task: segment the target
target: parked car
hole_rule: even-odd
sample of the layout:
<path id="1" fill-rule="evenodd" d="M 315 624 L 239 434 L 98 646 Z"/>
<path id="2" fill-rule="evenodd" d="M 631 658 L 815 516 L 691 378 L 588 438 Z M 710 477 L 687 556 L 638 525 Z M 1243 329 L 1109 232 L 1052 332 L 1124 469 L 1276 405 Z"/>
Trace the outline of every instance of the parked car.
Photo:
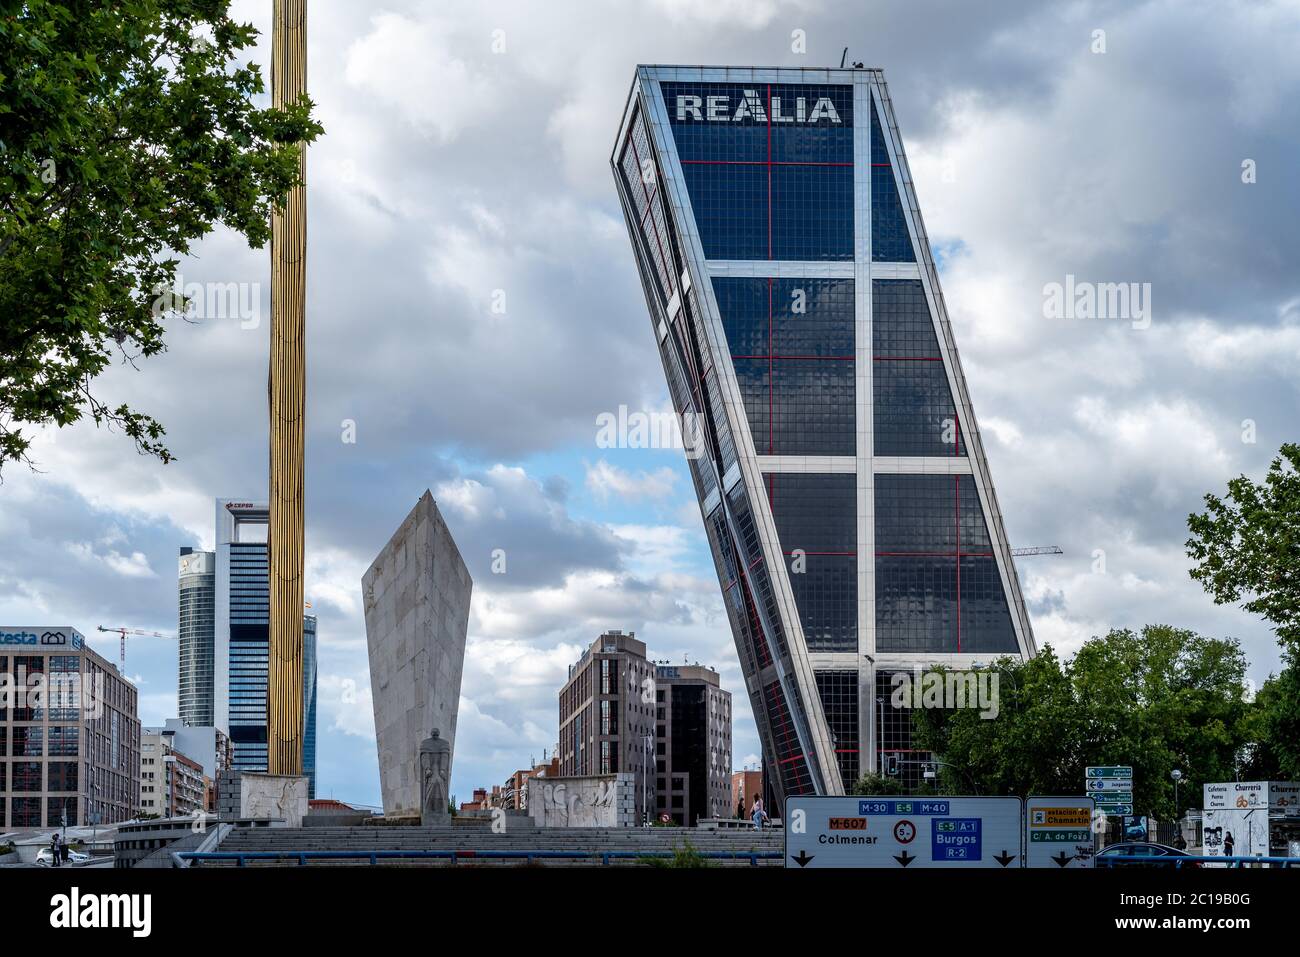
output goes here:
<path id="1" fill-rule="evenodd" d="M 35 863 L 39 866 L 53 866 L 52 850 L 48 847 L 43 847 L 38 851 Z M 70 850 L 67 863 L 71 865 L 84 864 L 90 860 L 89 856 L 85 854 L 74 850 Z"/>
<path id="2" fill-rule="evenodd" d="M 1125 842 L 1111 845 L 1103 849 L 1095 855 L 1095 866 L 1100 867 L 1126 866 L 1131 867 L 1171 867 L 1175 866 L 1197 868 L 1201 865 L 1197 860 L 1188 860 L 1179 865 L 1174 859 L 1194 857 L 1185 851 L 1167 845 L 1148 842 Z M 1163 860 L 1136 860 L 1143 857 L 1168 858 L 1167 862 Z"/>

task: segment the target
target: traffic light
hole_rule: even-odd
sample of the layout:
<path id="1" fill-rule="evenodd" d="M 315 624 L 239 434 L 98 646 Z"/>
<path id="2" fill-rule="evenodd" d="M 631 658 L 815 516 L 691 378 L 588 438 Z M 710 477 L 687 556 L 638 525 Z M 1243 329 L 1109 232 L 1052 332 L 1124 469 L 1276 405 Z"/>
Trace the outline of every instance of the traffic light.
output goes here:
<path id="1" fill-rule="evenodd" d="M 898 776 L 900 767 L 898 755 L 888 755 L 886 758 L 886 774 L 889 776 Z"/>

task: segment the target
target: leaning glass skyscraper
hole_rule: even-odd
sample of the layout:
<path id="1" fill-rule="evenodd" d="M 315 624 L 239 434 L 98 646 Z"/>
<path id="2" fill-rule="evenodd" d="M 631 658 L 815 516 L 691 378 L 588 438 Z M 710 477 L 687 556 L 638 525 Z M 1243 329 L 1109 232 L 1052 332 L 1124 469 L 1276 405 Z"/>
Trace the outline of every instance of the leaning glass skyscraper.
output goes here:
<path id="1" fill-rule="evenodd" d="M 675 409 L 697 426 L 688 456 L 773 789 L 779 799 L 798 793 L 843 793 L 859 774 L 910 748 L 907 717 L 888 706 L 891 673 L 935 662 L 960 669 L 1034 651 L 1033 639 L 884 78 L 880 70 L 723 68 L 644 66 L 638 69 L 610 159 Z"/>

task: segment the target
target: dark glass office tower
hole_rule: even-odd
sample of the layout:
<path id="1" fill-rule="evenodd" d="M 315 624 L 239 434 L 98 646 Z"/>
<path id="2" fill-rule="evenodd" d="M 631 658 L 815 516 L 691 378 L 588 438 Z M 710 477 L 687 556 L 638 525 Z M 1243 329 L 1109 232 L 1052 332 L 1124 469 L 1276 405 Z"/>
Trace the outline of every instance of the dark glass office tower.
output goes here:
<path id="1" fill-rule="evenodd" d="M 188 727 L 206 727 L 214 724 L 215 584 L 216 554 L 182 546 L 179 551 L 178 570 L 178 695 L 179 717 Z"/>
<path id="2" fill-rule="evenodd" d="M 216 540 L 214 588 L 213 714 L 216 725 L 229 733 L 232 745 L 232 770 L 264 773 L 267 768 L 267 691 L 269 643 L 269 572 L 267 548 L 268 510 L 266 504 L 218 499 L 216 505 Z M 317 617 L 304 615 L 303 654 L 303 706 L 304 710 L 303 773 L 309 779 L 309 796 L 315 796 L 316 749 Z"/>
<path id="3" fill-rule="evenodd" d="M 909 751 L 905 720 L 887 702 L 890 673 L 930 662 L 968 668 L 1005 655 L 1032 655 L 1032 635 L 883 75 L 877 70 L 716 68 L 654 66 L 638 68 L 611 160 L 669 389 L 677 412 L 694 421 L 702 441 L 687 453 L 775 795 L 843 792 L 861 772 L 878 767 L 885 754 Z"/>
<path id="4" fill-rule="evenodd" d="M 317 618 L 312 615 L 304 615 L 302 691 L 304 716 L 302 765 L 304 774 L 308 779 L 309 799 L 316 798 L 316 729 L 317 707 L 316 700 L 318 665 L 317 648 Z"/>

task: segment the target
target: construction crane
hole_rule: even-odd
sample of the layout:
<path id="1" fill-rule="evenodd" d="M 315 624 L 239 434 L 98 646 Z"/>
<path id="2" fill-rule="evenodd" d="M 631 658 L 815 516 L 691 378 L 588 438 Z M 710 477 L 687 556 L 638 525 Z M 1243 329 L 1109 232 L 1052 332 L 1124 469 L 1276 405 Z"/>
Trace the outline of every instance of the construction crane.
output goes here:
<path id="1" fill-rule="evenodd" d="M 1051 555 L 1063 554 L 1062 549 L 1058 546 L 1052 545 L 1050 546 L 1038 546 L 1015 548 L 1011 550 L 1012 557 L 1020 557 L 1053 554 Z"/>
<path id="2" fill-rule="evenodd" d="M 120 658 L 119 669 L 124 676 L 125 674 L 126 638 L 129 635 L 172 639 L 174 636 L 158 632 L 121 627 L 106 627 L 101 625 L 97 627 L 97 631 L 120 634 Z"/>

